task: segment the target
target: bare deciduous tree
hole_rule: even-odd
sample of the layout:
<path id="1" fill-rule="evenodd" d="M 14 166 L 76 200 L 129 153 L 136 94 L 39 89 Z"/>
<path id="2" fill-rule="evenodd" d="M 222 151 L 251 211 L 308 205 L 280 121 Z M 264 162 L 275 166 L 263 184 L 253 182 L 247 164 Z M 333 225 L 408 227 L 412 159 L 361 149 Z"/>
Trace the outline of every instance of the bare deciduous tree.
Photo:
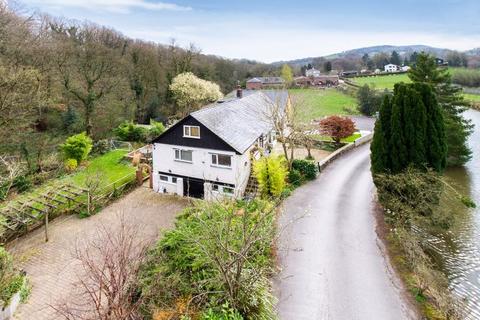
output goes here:
<path id="1" fill-rule="evenodd" d="M 290 97 L 289 101 L 286 106 L 282 104 L 282 100 L 278 97 L 273 99 L 273 103 L 269 103 L 270 106 L 266 116 L 272 124 L 276 132 L 276 140 L 281 143 L 284 155 L 287 162 L 290 170 L 294 159 L 294 150 L 300 139 L 304 134 L 304 126 L 300 123 L 298 114 L 303 104 L 303 100 L 297 97 Z"/>
<path id="2" fill-rule="evenodd" d="M 75 285 L 75 289 L 68 301 L 63 302 L 53 307 L 59 315 L 68 320 L 132 320 L 141 319 L 138 310 L 141 301 L 137 294 L 136 283 L 138 272 L 145 258 L 148 244 L 139 237 L 139 229 L 126 223 L 125 217 L 119 216 L 119 226 L 112 228 L 103 225 L 99 227 L 93 240 L 83 244 L 77 243 L 74 257 L 80 263 L 82 271 L 78 277 L 78 281 Z"/>
<path id="3" fill-rule="evenodd" d="M 5 156 L 0 156 L 0 185 L 3 189 L 3 191 L 0 195 L 0 200 L 4 200 L 7 196 L 9 192 L 13 185 L 15 178 L 19 177 L 24 171 L 24 167 L 21 162 L 13 158 Z"/>

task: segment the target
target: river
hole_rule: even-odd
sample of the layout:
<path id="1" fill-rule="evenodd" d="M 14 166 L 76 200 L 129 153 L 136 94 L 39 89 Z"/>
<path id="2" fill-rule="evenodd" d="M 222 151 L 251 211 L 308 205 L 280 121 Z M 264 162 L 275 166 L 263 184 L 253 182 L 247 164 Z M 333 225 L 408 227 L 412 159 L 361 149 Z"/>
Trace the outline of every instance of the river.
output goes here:
<path id="1" fill-rule="evenodd" d="M 477 209 L 465 209 L 457 226 L 449 232 L 431 238 L 429 244 L 439 258 L 438 262 L 448 277 L 451 290 L 465 303 L 466 314 L 465 319 L 480 319 L 480 111 L 469 110 L 465 113 L 465 117 L 471 119 L 475 126 L 475 132 L 469 137 L 469 144 L 473 152 L 473 158 L 463 167 L 450 169 L 445 173 L 454 183 L 462 193 L 467 194 L 477 203 Z"/>

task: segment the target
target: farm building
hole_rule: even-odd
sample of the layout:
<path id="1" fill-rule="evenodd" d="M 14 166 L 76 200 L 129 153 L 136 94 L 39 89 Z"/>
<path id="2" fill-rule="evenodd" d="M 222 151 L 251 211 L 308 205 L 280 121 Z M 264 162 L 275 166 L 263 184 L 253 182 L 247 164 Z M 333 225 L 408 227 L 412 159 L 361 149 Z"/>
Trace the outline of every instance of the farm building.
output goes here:
<path id="1" fill-rule="evenodd" d="M 251 90 L 269 89 L 276 88 L 280 88 L 284 86 L 285 82 L 281 77 L 256 77 L 246 81 L 246 89 Z"/>

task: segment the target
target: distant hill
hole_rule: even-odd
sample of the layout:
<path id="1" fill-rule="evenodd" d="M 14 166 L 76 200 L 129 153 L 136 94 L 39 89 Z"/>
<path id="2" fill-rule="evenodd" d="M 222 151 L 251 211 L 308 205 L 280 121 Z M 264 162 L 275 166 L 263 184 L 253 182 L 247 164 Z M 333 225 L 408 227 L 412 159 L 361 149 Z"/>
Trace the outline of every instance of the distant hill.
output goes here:
<path id="1" fill-rule="evenodd" d="M 475 48 L 464 52 L 468 55 L 475 56 L 480 56 L 480 47 L 479 48 Z"/>
<path id="2" fill-rule="evenodd" d="M 325 56 L 322 58 L 330 59 L 350 57 L 361 57 L 366 53 L 372 56 L 378 53 L 390 53 L 395 50 L 400 54 L 410 54 L 415 51 L 419 52 L 424 51 L 428 52 L 440 57 L 444 57 L 449 50 L 444 48 L 437 48 L 424 45 L 413 45 L 401 46 L 383 45 L 379 45 L 381 46 L 376 46 L 354 49 L 346 51 Z M 287 61 L 281 61 L 272 63 L 273 65 L 277 65 L 286 63 L 297 66 L 301 66 L 310 63 L 315 59 L 321 57 L 310 57 Z M 471 53 L 473 54 L 480 54 L 480 48 L 469 50 L 472 51 L 477 50 L 477 53 Z"/>

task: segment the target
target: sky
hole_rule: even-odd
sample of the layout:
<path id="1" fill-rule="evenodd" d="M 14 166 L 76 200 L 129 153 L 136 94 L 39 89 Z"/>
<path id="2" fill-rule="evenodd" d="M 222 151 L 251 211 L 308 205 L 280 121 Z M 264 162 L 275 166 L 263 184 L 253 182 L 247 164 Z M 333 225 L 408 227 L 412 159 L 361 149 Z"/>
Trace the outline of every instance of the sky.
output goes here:
<path id="1" fill-rule="evenodd" d="M 420 44 L 459 50 L 465 50 L 480 47 L 480 0 L 365 0 L 361 1 L 347 0 L 338 1 L 312 0 L 167 0 L 163 1 L 151 0 L 17 0 L 27 12 L 41 12 L 56 16 L 82 21 L 86 20 L 111 27 L 127 36 L 160 43 L 169 43 L 173 37 L 181 45 L 195 44 L 206 54 L 213 54 L 229 58 L 244 58 L 266 62 L 321 56 L 357 48 L 378 45 L 401 45 Z"/>

